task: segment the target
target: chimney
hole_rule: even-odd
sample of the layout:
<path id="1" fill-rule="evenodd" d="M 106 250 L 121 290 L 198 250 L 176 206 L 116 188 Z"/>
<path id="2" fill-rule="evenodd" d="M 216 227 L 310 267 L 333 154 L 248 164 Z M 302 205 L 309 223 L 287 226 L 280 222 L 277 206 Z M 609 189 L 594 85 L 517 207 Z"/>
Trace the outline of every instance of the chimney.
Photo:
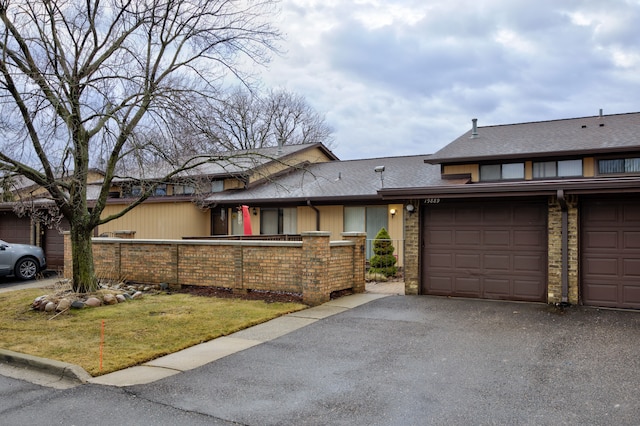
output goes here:
<path id="1" fill-rule="evenodd" d="M 471 138 L 474 139 L 478 137 L 477 124 L 477 118 L 473 118 L 472 121 L 472 129 Z"/>

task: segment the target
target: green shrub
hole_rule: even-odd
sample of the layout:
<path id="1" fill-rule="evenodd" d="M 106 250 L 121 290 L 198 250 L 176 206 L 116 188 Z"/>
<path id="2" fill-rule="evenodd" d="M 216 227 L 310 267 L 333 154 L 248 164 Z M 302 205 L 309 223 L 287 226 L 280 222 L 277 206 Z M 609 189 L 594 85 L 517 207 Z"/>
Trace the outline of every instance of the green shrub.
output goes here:
<path id="1" fill-rule="evenodd" d="M 387 230 L 383 227 L 376 236 L 373 242 L 373 251 L 374 255 L 370 258 L 370 267 L 368 271 L 369 274 L 382 274 L 387 277 L 391 277 L 397 275 L 397 268 L 395 265 L 397 260 L 393 254 L 395 250 Z"/>

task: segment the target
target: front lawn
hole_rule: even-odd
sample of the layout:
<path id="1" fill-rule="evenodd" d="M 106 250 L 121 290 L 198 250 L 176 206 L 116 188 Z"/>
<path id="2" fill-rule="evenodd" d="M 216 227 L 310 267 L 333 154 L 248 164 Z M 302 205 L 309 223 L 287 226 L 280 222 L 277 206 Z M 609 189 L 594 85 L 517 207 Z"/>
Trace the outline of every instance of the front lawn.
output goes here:
<path id="1" fill-rule="evenodd" d="M 30 305 L 36 297 L 47 293 L 48 289 L 31 289 L 0 294 L 0 348 L 79 365 L 94 377 L 138 364 L 269 320 L 279 316 L 306 308 L 303 304 L 234 299 L 196 296 L 188 294 L 149 294 L 140 299 L 114 305 L 68 311 L 59 315 L 31 310 Z M 104 335 L 102 350 L 102 367 L 100 369 L 101 335 Z"/>

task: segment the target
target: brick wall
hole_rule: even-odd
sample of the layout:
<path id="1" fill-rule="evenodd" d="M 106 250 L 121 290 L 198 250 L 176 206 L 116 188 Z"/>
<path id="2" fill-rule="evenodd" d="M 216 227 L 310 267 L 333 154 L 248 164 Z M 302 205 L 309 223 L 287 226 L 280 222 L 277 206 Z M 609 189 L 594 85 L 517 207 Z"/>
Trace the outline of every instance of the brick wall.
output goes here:
<path id="1" fill-rule="evenodd" d="M 257 290 L 301 293 L 305 304 L 316 305 L 328 301 L 332 292 L 351 288 L 355 292 L 364 292 L 364 249 L 366 233 L 344 233 L 342 241 L 330 241 L 330 232 L 308 232 L 302 234 L 302 242 L 283 241 L 161 240 L 134 240 L 111 238 L 98 238 L 93 240 L 94 261 L 97 277 L 151 283 L 168 283 L 172 285 L 193 285 L 223 287 L 243 292 Z M 68 278 L 72 272 L 71 261 L 70 238 L 68 232 L 65 236 L 65 274 Z"/>

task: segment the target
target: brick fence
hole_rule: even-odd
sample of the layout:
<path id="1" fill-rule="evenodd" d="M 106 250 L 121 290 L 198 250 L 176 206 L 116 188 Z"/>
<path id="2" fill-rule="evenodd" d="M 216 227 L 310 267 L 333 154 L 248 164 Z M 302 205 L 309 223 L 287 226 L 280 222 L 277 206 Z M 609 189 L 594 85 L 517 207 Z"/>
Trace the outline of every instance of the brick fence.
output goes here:
<path id="1" fill-rule="evenodd" d="M 305 304 L 316 305 L 329 301 L 331 292 L 350 289 L 355 292 L 365 292 L 365 233 L 350 232 L 342 234 L 343 241 L 330 241 L 330 232 L 317 231 L 302 233 L 302 241 L 239 241 L 217 240 L 145 240 L 110 238 L 93 238 L 93 250 L 96 275 L 101 278 L 158 284 L 207 286 L 228 288 L 236 292 L 245 292 L 254 290 L 299 293 Z M 65 236 L 65 276 L 69 277 L 72 270 L 70 239 L 68 232 Z"/>

